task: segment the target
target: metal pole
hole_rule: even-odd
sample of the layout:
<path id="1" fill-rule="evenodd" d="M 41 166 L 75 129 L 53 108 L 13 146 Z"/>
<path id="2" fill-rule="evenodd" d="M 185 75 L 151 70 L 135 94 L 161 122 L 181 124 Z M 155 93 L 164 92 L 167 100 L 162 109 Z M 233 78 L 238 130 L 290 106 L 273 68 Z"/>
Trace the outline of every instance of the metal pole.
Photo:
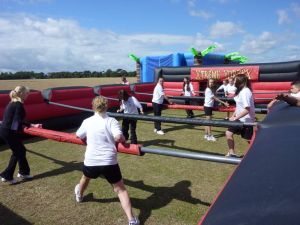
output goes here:
<path id="1" fill-rule="evenodd" d="M 182 158 L 186 158 L 191 159 L 208 161 L 220 163 L 233 164 L 238 164 L 241 162 L 241 158 L 227 157 L 214 155 L 212 154 L 196 153 L 184 151 L 178 151 L 162 149 L 154 149 L 145 147 L 141 147 L 141 152 L 146 153 L 157 154 L 161 155 L 177 157 Z"/>
<path id="2" fill-rule="evenodd" d="M 150 121 L 162 122 L 169 123 L 185 124 L 196 125 L 204 126 L 225 127 L 236 127 L 251 126 L 255 126 L 258 124 L 256 123 L 247 123 L 235 122 L 219 120 L 194 119 L 190 119 L 173 117 L 149 116 L 136 114 L 131 114 L 117 113 L 107 112 L 108 115 L 112 117 L 119 118 L 123 118 L 139 120 Z M 51 104 L 63 107 L 79 110 L 81 111 L 94 112 L 93 110 L 80 107 L 72 106 L 64 104 L 49 101 L 49 104 Z"/>

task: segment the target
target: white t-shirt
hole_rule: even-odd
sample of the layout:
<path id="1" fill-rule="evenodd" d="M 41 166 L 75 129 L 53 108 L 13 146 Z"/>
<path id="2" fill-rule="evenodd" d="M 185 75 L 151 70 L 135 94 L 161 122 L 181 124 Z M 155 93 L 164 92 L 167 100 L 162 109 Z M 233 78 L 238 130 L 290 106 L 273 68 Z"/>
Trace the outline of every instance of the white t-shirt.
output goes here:
<path id="1" fill-rule="evenodd" d="M 87 145 L 85 154 L 84 165 L 89 166 L 94 166 L 113 165 L 117 164 L 117 151 L 114 138 L 122 133 L 121 129 L 117 120 L 113 118 L 109 117 L 105 114 L 101 116 L 97 112 L 94 115 L 84 120 L 79 128 L 75 134 L 82 139 L 86 138 Z"/>
<path id="2" fill-rule="evenodd" d="M 191 91 L 187 91 L 187 84 L 185 84 L 184 89 L 184 96 L 192 96 L 194 92 L 193 85 L 191 83 L 189 84 L 190 90 Z"/>
<path id="3" fill-rule="evenodd" d="M 296 92 L 298 93 L 292 93 L 290 94 L 291 96 L 296 98 L 299 99 L 300 99 L 300 92 Z"/>
<path id="4" fill-rule="evenodd" d="M 164 94 L 165 96 L 164 91 L 162 85 L 158 83 L 155 87 L 153 93 L 152 103 L 153 102 L 158 104 L 162 104 L 164 99 Z"/>
<path id="5" fill-rule="evenodd" d="M 235 94 L 237 89 L 235 86 L 236 85 L 232 85 L 228 84 L 227 87 L 227 93 L 230 94 Z"/>
<path id="6" fill-rule="evenodd" d="M 223 92 L 227 92 L 227 87 L 230 85 L 228 84 L 225 85 L 223 84 L 216 90 L 217 92 L 223 89 Z"/>
<path id="7" fill-rule="evenodd" d="M 214 94 L 211 89 L 207 87 L 205 90 L 205 94 L 204 105 L 206 107 L 213 107 L 214 105 L 214 98 L 213 100 Z"/>
<path id="8" fill-rule="evenodd" d="M 120 108 L 124 110 L 124 113 L 134 114 L 138 114 L 138 112 L 137 108 L 141 109 L 142 107 L 142 106 L 138 100 L 133 96 L 129 97 L 127 101 L 122 100 L 121 103 L 121 104 Z"/>
<path id="9" fill-rule="evenodd" d="M 249 113 L 243 117 L 239 119 L 241 122 L 245 122 L 250 123 L 255 121 L 255 109 L 253 95 L 249 88 L 248 87 L 244 87 L 239 93 L 239 94 L 234 97 L 234 99 L 236 103 L 235 115 L 239 115 L 246 107 L 249 107 Z"/>

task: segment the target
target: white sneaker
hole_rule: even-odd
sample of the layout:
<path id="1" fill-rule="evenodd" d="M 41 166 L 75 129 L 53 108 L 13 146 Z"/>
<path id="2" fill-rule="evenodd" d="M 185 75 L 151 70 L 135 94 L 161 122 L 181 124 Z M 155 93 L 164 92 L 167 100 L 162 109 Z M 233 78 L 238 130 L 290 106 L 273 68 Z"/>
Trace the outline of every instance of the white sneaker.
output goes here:
<path id="1" fill-rule="evenodd" d="M 205 134 L 204 137 L 204 139 L 208 140 L 209 135 Z"/>
<path id="2" fill-rule="evenodd" d="M 135 217 L 134 220 L 129 221 L 129 223 L 127 224 L 132 225 L 139 225 L 140 223 L 139 219 Z"/>
<path id="3" fill-rule="evenodd" d="M 156 133 L 160 135 L 164 135 L 165 133 L 161 130 L 157 131 Z"/>
<path id="4" fill-rule="evenodd" d="M 33 179 L 33 176 L 29 175 L 23 175 L 19 173 L 18 172 L 17 177 L 20 178 L 24 180 L 28 180 Z"/>
<path id="5" fill-rule="evenodd" d="M 9 180 L 6 179 L 1 177 L 1 181 L 3 182 L 7 182 L 12 185 L 17 183 L 17 181 L 15 179 Z"/>
<path id="6" fill-rule="evenodd" d="M 77 184 L 75 187 L 75 191 L 74 189 L 76 201 L 77 202 L 79 203 L 82 202 L 83 198 L 80 193 L 80 184 Z"/>
<path id="7" fill-rule="evenodd" d="M 158 132 L 157 131 L 157 129 L 154 129 L 154 133 Z"/>
<path id="8" fill-rule="evenodd" d="M 208 141 L 212 141 L 215 142 L 216 140 L 216 138 L 212 135 L 211 135 L 207 138 Z"/>

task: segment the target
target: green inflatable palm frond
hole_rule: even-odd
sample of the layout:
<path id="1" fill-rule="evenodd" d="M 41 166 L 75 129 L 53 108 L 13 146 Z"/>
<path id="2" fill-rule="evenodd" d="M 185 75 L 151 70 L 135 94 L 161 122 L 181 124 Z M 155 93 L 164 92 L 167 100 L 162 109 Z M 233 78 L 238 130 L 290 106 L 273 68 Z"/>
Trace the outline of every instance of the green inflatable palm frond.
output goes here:
<path id="1" fill-rule="evenodd" d="M 210 45 L 210 46 L 202 51 L 201 52 L 201 56 L 203 57 L 214 50 L 216 47 L 216 45 Z"/>
<path id="2" fill-rule="evenodd" d="M 232 56 L 230 59 L 230 60 L 235 61 L 239 61 L 239 63 L 243 64 L 244 63 L 248 60 L 247 57 L 243 56 L 241 56 L 235 55 L 237 56 Z"/>
<path id="3" fill-rule="evenodd" d="M 231 59 L 232 55 L 233 56 L 239 55 L 239 52 L 231 52 L 233 53 L 229 53 L 224 56 L 225 58 L 230 59 Z"/>
<path id="4" fill-rule="evenodd" d="M 133 61 L 138 62 L 140 61 L 140 58 L 139 58 L 133 54 L 129 54 L 128 57 L 129 55 L 129 59 L 130 57 Z"/>
<path id="5" fill-rule="evenodd" d="M 199 52 L 194 48 L 192 48 L 190 49 L 193 55 L 195 56 L 199 56 Z"/>

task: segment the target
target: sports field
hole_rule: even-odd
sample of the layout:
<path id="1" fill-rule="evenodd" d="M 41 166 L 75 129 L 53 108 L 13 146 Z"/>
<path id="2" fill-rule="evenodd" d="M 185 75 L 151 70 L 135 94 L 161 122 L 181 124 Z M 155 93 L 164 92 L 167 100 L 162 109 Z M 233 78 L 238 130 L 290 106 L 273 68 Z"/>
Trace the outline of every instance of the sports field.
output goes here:
<path id="1" fill-rule="evenodd" d="M 84 202 L 79 204 L 74 201 L 74 187 L 78 182 L 81 176 L 81 168 L 85 147 L 72 144 L 55 142 L 38 138 L 33 138 L 25 141 L 28 152 L 28 158 L 34 180 L 11 186 L 0 182 L 0 225 L 17 224 L 37 224 L 41 225 L 50 224 L 103 224 L 116 225 L 127 224 L 127 221 L 116 196 L 109 184 L 103 179 L 98 179 L 91 182 L 85 194 Z M 124 180 L 130 195 L 134 211 L 140 218 L 141 224 L 154 225 L 162 224 L 167 225 L 183 225 L 196 224 L 204 214 L 236 166 L 216 163 L 148 154 L 141 156 L 134 156 L 119 153 L 118 157 Z M 180 124 L 161 124 L 166 133 L 163 137 L 153 133 L 153 122 L 138 121 L 137 131 L 139 143 L 150 148 L 173 149 L 224 155 L 227 151 L 226 140 L 224 136 L 225 128 L 213 128 L 213 132 L 218 139 L 217 142 L 207 142 L 203 137 L 205 127 Z M 83 85 L 90 86 L 104 84 L 104 80 L 97 78 L 91 79 L 77 79 L 79 83 L 74 83 L 69 79 L 57 79 L 58 83 L 51 83 L 55 80 L 49 80 L 48 87 Z M 0 148 L 0 171 L 6 167 L 11 153 L 3 144 Z M 43 89 L 47 87 L 44 80 L 34 80 L 29 83 L 19 83 L 34 89 Z M 237 153 L 243 155 L 248 146 L 247 142 L 236 136 Z M 177 110 L 164 110 L 162 116 L 185 117 L 185 111 Z M 0 89 L 10 89 L 17 85 L 6 81 L 0 81 Z M 214 119 L 222 119 L 225 115 L 221 113 L 215 113 Z M 195 112 L 197 118 L 203 118 L 203 112 Z M 119 78 L 109 83 L 119 83 Z M 258 119 L 262 119 L 264 115 L 257 115 Z M 66 130 L 66 132 L 75 132 L 75 130 Z"/>

